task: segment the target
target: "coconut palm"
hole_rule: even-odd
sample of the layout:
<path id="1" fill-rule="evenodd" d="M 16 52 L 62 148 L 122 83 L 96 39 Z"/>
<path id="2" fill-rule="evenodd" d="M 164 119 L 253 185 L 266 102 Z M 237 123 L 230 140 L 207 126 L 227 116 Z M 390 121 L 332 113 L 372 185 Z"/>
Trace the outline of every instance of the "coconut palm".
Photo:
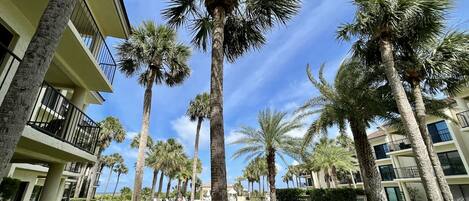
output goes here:
<path id="1" fill-rule="evenodd" d="M 132 33 L 129 39 L 118 45 L 119 65 L 119 70 L 128 76 L 137 76 L 139 84 L 145 87 L 142 124 L 136 170 L 133 197 L 132 201 L 140 201 L 140 191 L 142 184 L 145 146 L 147 143 L 148 131 L 150 120 L 152 89 L 153 85 L 160 85 L 164 84 L 171 87 L 181 84 L 190 74 L 190 70 L 188 66 L 187 62 L 191 55 L 190 48 L 178 42 L 176 38 L 176 32 L 167 26 L 161 25 L 157 25 L 151 21 L 145 21 L 138 27 L 134 28 Z"/>
<path id="2" fill-rule="evenodd" d="M 231 144 L 242 144 L 245 146 L 236 151 L 233 155 L 234 159 L 244 155 L 248 155 L 247 158 L 253 158 L 265 156 L 267 161 L 268 172 L 270 192 L 270 197 L 272 201 L 276 201 L 275 177 L 276 173 L 276 165 L 275 160 L 276 154 L 283 159 L 285 154 L 291 154 L 296 140 L 288 135 L 288 132 L 299 128 L 303 125 L 297 119 L 289 120 L 287 118 L 287 113 L 283 112 L 274 111 L 267 109 L 260 112 L 258 116 L 259 129 L 248 127 L 242 127 L 240 132 L 243 136 Z"/>
<path id="3" fill-rule="evenodd" d="M 47 5 L 39 20 L 38 25 L 25 52 L 23 59 L 19 65 L 1 105 L 0 109 L 2 116 L 0 123 L 0 156 L 0 182 L 8 173 L 8 166 L 27 122 L 29 115 L 32 111 L 35 99 L 34 98 L 38 93 L 41 87 L 46 73 L 49 67 L 57 47 L 60 41 L 76 3 L 76 0 L 50 0 Z"/>
<path id="4" fill-rule="evenodd" d="M 118 164 L 117 165 L 114 169 L 114 172 L 118 173 L 117 174 L 117 179 L 115 187 L 113 192 L 112 197 L 114 197 L 117 187 L 119 183 L 119 181 L 121 174 L 127 175 L 126 174 L 128 173 L 128 169 L 125 164 L 125 163 L 122 162 Z"/>
<path id="5" fill-rule="evenodd" d="M 126 134 L 126 132 L 121 123 L 117 118 L 110 116 L 99 122 L 100 129 L 101 128 L 97 144 L 97 160 L 98 162 L 94 164 L 91 171 L 90 180 L 90 184 L 94 184 L 98 179 L 98 173 L 102 176 L 102 167 L 103 167 L 102 163 L 101 156 L 104 150 L 109 147 L 112 142 L 120 143 L 124 141 Z M 74 197 L 77 198 L 80 193 L 81 187 L 84 182 L 82 177 L 80 177 L 77 183 L 79 184 L 76 187 Z M 91 199 L 94 191 L 94 185 L 89 185 L 88 190 L 87 199 Z"/>
<path id="6" fill-rule="evenodd" d="M 358 37 L 358 44 L 365 42 L 369 44 L 373 43 L 375 47 L 378 47 L 380 55 L 375 55 L 374 59 L 367 58 L 367 62 L 375 62 L 383 65 L 386 77 L 389 84 L 406 132 L 412 145 L 420 175 L 429 200 L 441 200 L 440 191 L 429 156 L 416 119 L 396 67 L 395 56 L 399 48 L 396 44 L 401 40 L 407 40 L 406 44 L 422 44 L 430 40 L 441 31 L 444 25 L 444 17 L 446 12 L 450 6 L 450 1 L 446 0 L 383 0 L 363 1 L 355 0 L 354 2 L 357 7 L 357 13 L 353 22 L 342 26 L 338 32 L 338 37 L 342 39 L 349 40 L 353 37 Z"/>
<path id="7" fill-rule="evenodd" d="M 116 164 L 120 164 L 123 163 L 123 157 L 118 153 L 113 153 L 106 158 L 107 160 L 105 161 L 106 165 L 109 169 L 109 173 L 108 177 L 104 190 L 104 192 L 107 192 L 107 188 L 110 181 L 111 176 L 113 171 Z"/>
<path id="8" fill-rule="evenodd" d="M 227 201 L 227 190 L 224 139 L 223 110 L 223 65 L 225 56 L 229 61 L 233 62 L 250 49 L 256 49 L 266 42 L 264 34 L 277 24 L 284 24 L 299 11 L 300 0 L 279 0 L 275 1 L 265 0 L 248 0 L 244 1 L 234 0 L 189 0 L 185 1 L 177 0 L 170 0 L 168 8 L 163 11 L 163 15 L 167 18 L 169 24 L 177 27 L 185 26 L 192 30 L 194 37 L 192 41 L 194 45 L 206 51 L 209 42 L 211 39 L 212 54 L 210 98 L 211 118 L 210 124 L 211 142 L 211 181 L 211 196 L 213 200 L 223 201 Z"/>
<path id="9" fill-rule="evenodd" d="M 386 116 L 389 110 L 395 105 L 389 95 L 387 86 L 377 85 L 369 85 L 375 80 L 382 80 L 377 76 L 367 76 L 370 75 L 381 75 L 372 68 L 365 68 L 360 60 L 354 59 L 346 59 L 341 65 L 339 71 L 336 76 L 334 84 L 330 84 L 324 79 L 323 72 L 324 66 L 321 67 L 319 73 L 319 80 L 314 77 L 309 67 L 307 69 L 308 77 L 315 88 L 319 90 L 320 95 L 314 97 L 307 101 L 298 111 L 301 116 L 319 115 L 311 124 L 304 138 L 304 146 L 309 145 L 314 137 L 319 134 L 327 133 L 327 129 L 335 124 L 343 134 L 348 123 L 351 129 L 353 135 L 355 148 L 360 167 L 364 172 L 364 187 L 367 198 L 374 201 L 382 201 L 387 200 L 381 182 L 381 178 L 376 166 L 373 155 L 373 151 L 367 138 L 366 130 L 370 123 L 374 121 L 377 117 Z"/>
<path id="10" fill-rule="evenodd" d="M 197 95 L 194 100 L 191 100 L 190 104 L 189 102 L 189 107 L 186 113 L 189 117 L 191 121 L 197 121 L 197 127 L 195 141 L 193 162 L 192 165 L 193 165 L 192 170 L 192 178 L 196 178 L 197 176 L 197 171 L 198 151 L 199 141 L 201 125 L 204 120 L 204 119 L 208 119 L 210 114 L 210 106 L 209 108 L 210 101 L 210 97 L 208 93 L 203 93 Z M 195 182 L 192 182 L 191 190 L 192 188 L 190 200 L 194 201 L 195 197 Z"/>

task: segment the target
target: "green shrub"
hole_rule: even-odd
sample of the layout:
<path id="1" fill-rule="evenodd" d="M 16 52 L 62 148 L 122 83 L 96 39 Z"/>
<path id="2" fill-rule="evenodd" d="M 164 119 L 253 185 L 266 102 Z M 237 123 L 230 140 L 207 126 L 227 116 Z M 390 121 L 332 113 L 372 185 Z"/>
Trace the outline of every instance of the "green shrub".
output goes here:
<path id="1" fill-rule="evenodd" d="M 364 194 L 363 190 L 359 189 L 345 188 L 340 188 L 336 189 L 318 189 L 308 190 L 306 193 L 310 195 L 311 201 L 328 201 L 332 200 L 337 201 L 356 201 L 358 195 L 362 195 Z"/>
<path id="2" fill-rule="evenodd" d="M 19 188 L 21 181 L 17 179 L 6 177 L 4 177 L 0 185 L 0 197 L 6 200 L 8 200 L 12 198 L 17 192 Z"/>
<path id="3" fill-rule="evenodd" d="M 277 200 L 280 201 L 302 201 L 303 194 L 304 196 L 305 194 L 305 190 L 294 188 L 296 189 L 276 189 Z"/>

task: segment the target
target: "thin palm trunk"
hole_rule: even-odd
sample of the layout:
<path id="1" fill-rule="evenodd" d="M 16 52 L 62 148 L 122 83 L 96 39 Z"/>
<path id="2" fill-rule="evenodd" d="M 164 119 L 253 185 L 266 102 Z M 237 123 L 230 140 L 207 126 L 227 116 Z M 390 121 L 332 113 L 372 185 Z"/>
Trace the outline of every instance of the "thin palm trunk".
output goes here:
<path id="1" fill-rule="evenodd" d="M 189 181 L 189 178 L 187 178 L 184 183 L 183 194 L 185 198 L 186 195 L 189 182 L 188 184 Z M 195 188 L 194 189 L 195 191 Z"/>
<path id="2" fill-rule="evenodd" d="M 53 57 L 56 49 L 61 39 L 75 5 L 76 0 L 50 0 L 47 5 L 39 21 L 38 26 L 27 48 L 23 59 L 19 65 L 8 90 L 0 107 L 0 112 L 1 116 L 0 121 L 0 183 L 7 173 L 8 166 L 24 129 L 27 121 L 33 109 L 34 102 L 37 95 Z"/>
<path id="3" fill-rule="evenodd" d="M 170 190 L 171 186 L 171 182 L 172 178 L 170 177 L 168 177 L 168 181 L 167 186 L 165 198 L 168 199 L 169 197 Z"/>
<path id="4" fill-rule="evenodd" d="M 157 201 L 159 198 L 160 193 L 161 195 L 162 189 L 164 176 L 164 172 L 162 171 L 161 170 L 159 183 L 158 187 L 158 191 L 155 197 L 156 197 Z"/>
<path id="5" fill-rule="evenodd" d="M 275 149 L 271 148 L 268 149 L 267 157 L 267 161 L 269 182 L 270 196 L 270 200 L 273 201 L 277 201 L 276 197 L 275 178 L 276 174 L 275 157 Z"/>
<path id="6" fill-rule="evenodd" d="M 385 73 L 393 94 L 395 100 L 405 129 L 407 133 L 412 146 L 413 152 L 414 153 L 421 179 L 429 201 L 438 201 L 442 200 L 439 187 L 435 177 L 434 171 L 429 158 L 428 152 L 421 134 L 419 130 L 419 127 L 399 76 L 397 71 L 394 66 L 393 47 L 392 43 L 387 38 L 381 38 L 380 43 L 380 48 L 381 58 L 385 68 Z"/>
<path id="7" fill-rule="evenodd" d="M 153 200 L 155 196 L 155 192 L 156 184 L 158 177 L 158 175 L 159 171 L 155 169 L 153 172 L 153 176 L 151 190 L 151 200 Z"/>
<path id="8" fill-rule="evenodd" d="M 195 141 L 194 152 L 193 163 L 192 172 L 192 176 L 193 180 L 196 180 L 197 176 L 197 171 L 198 153 L 199 140 L 200 134 L 200 130 L 203 119 L 199 117 L 198 119 L 196 135 Z M 195 197 L 195 188 L 196 182 L 192 182 L 191 189 L 191 194 L 190 201 L 194 201 Z"/>
<path id="9" fill-rule="evenodd" d="M 108 185 L 110 181 L 111 176 L 113 171 L 114 165 L 111 165 L 110 170 L 109 168 L 109 173 L 107 181 L 104 189 L 104 193 L 108 192 L 107 191 Z"/>
<path id="10" fill-rule="evenodd" d="M 180 179 L 178 179 L 177 190 L 177 196 L 178 200 L 180 198 L 182 198 L 181 190 L 181 186 L 182 180 Z"/>
<path id="11" fill-rule="evenodd" d="M 115 187 L 113 191 L 112 197 L 114 198 L 114 196 L 118 186 L 121 174 L 121 172 L 118 172 L 117 179 Z"/>
<path id="12" fill-rule="evenodd" d="M 287 179 L 286 183 L 287 185 L 287 189 L 291 188 L 289 186 L 289 181 Z"/>
<path id="13" fill-rule="evenodd" d="M 144 153 L 147 145 L 148 131 L 150 118 L 151 106 L 152 93 L 152 89 L 156 74 L 153 69 L 155 67 L 150 67 L 150 72 L 148 78 L 144 95 L 143 112 L 142 125 L 140 135 L 138 154 L 137 160 L 135 177 L 134 186 L 134 190 L 132 196 L 132 201 L 140 201 L 140 197 L 142 185 L 143 173 L 143 168 L 145 159 L 144 158 Z"/>
<path id="14" fill-rule="evenodd" d="M 443 170 L 439 159 L 433 148 L 433 143 L 427 130 L 426 119 L 426 110 L 420 85 L 420 82 L 417 81 L 412 84 L 412 90 L 415 101 L 415 105 L 417 120 L 419 124 L 419 129 L 426 146 L 433 168 L 435 172 L 437 181 L 439 186 L 444 200 L 447 201 L 454 201 L 451 191 L 447 182 L 445 178 L 445 175 Z"/>
<path id="15" fill-rule="evenodd" d="M 364 187 L 367 200 L 374 201 L 385 201 L 387 200 L 385 192 L 381 182 L 381 178 L 376 165 L 375 162 L 372 149 L 367 137 L 365 123 L 363 122 L 352 119 L 349 119 L 350 126 L 354 139 L 354 143 L 360 168 L 362 171 Z"/>
<path id="16" fill-rule="evenodd" d="M 332 166 L 331 171 L 331 177 L 332 183 L 334 188 L 337 188 L 338 187 L 337 176 L 337 171 L 335 166 Z"/>

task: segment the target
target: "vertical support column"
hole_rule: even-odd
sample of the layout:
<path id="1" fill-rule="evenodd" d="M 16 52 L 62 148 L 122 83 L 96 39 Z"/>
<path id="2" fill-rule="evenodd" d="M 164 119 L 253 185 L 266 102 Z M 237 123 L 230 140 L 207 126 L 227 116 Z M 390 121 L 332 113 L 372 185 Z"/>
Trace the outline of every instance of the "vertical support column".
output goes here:
<path id="1" fill-rule="evenodd" d="M 65 188 L 65 178 L 62 178 L 60 182 L 60 184 L 56 197 L 58 198 L 55 200 L 59 201 L 63 200 L 62 199 Z"/>
<path id="2" fill-rule="evenodd" d="M 70 101 L 71 101 L 71 103 L 78 107 L 81 111 L 82 110 L 85 108 L 85 102 L 86 96 L 88 92 L 89 91 L 83 88 L 78 87 L 74 89 L 72 97 Z"/>
<path id="3" fill-rule="evenodd" d="M 312 180 L 313 179 L 314 188 L 321 188 L 319 179 L 317 174 L 318 174 L 317 172 L 313 172 L 312 174 L 313 176 Z"/>
<path id="4" fill-rule="evenodd" d="M 40 201 L 52 201 L 57 199 L 57 194 L 60 187 L 61 179 L 62 174 L 65 166 L 65 164 L 61 163 L 49 163 L 49 168 L 45 181 L 42 193 L 41 194 Z"/>

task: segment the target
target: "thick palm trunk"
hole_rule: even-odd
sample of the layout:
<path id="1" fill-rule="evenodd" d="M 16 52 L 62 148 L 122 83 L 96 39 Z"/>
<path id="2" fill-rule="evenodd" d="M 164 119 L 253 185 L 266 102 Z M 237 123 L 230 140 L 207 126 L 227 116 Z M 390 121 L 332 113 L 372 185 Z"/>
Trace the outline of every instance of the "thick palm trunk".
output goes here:
<path id="1" fill-rule="evenodd" d="M 118 186 L 121 174 L 120 171 L 117 176 L 117 179 L 115 187 L 113 191 L 112 197 L 114 197 L 116 191 Z"/>
<path id="2" fill-rule="evenodd" d="M 172 178 L 170 177 L 168 177 L 168 181 L 167 186 L 165 198 L 168 199 L 169 197 L 170 190 L 171 184 L 171 182 Z"/>
<path id="3" fill-rule="evenodd" d="M 88 187 L 86 199 L 86 201 L 91 201 L 94 195 L 94 191 L 95 185 L 94 185 L 98 179 L 98 169 L 101 174 L 102 170 L 101 158 L 101 153 L 98 153 L 97 162 L 94 164 L 92 168 L 89 182 Z M 99 151 L 101 152 L 101 150 Z"/>
<path id="4" fill-rule="evenodd" d="M 437 181 L 439 186 L 444 200 L 447 201 L 454 201 L 451 191 L 447 182 L 445 178 L 445 175 L 443 170 L 439 159 L 433 148 L 433 143 L 427 130 L 426 119 L 426 110 L 420 85 L 418 81 L 412 84 L 412 90 L 415 101 L 415 109 L 420 131 L 428 152 L 433 168 L 435 172 Z"/>
<path id="5" fill-rule="evenodd" d="M 362 172 L 365 193 L 368 201 L 387 201 L 386 196 L 381 182 L 381 178 L 375 163 L 371 146 L 367 138 L 365 123 L 357 120 L 350 119 L 350 125 L 351 129 L 354 139 L 354 143 L 360 168 Z"/>
<path id="6" fill-rule="evenodd" d="M 151 105 L 152 93 L 152 89 L 154 82 L 156 74 L 153 69 L 155 67 L 150 67 L 150 71 L 146 85 L 146 89 L 144 95 L 143 112 L 142 125 L 140 133 L 139 147 L 138 152 L 137 160 L 135 177 L 134 186 L 134 190 L 132 196 L 132 201 L 140 201 L 140 197 L 142 185 L 143 174 L 144 162 L 145 160 L 144 155 L 147 144 L 148 132 L 150 120 Z"/>
<path id="7" fill-rule="evenodd" d="M 151 189 L 151 200 L 153 201 L 153 200 L 155 196 L 155 190 L 156 184 L 158 177 L 159 170 L 158 172 L 158 170 L 154 170 L 153 173 L 153 177 Z"/>
<path id="8" fill-rule="evenodd" d="M 108 192 L 107 191 L 108 185 L 110 181 L 111 176 L 113 171 L 114 165 L 112 165 L 109 170 L 109 173 L 107 181 L 104 189 L 104 193 Z"/>
<path id="9" fill-rule="evenodd" d="M 267 160 L 268 172 L 270 195 L 270 200 L 272 201 L 276 201 L 276 193 L 275 178 L 276 174 L 275 157 L 275 149 L 271 148 L 269 150 L 268 148 Z"/>
<path id="10" fill-rule="evenodd" d="M 223 45 L 224 41 L 225 11 L 223 7 L 218 6 L 213 9 L 213 19 L 214 25 L 212 47 L 211 81 L 210 100 L 210 106 L 211 110 L 210 115 L 210 127 L 211 149 L 211 196 L 212 200 L 221 201 L 227 201 L 227 190 L 226 169 L 225 152 L 224 133 L 223 110 L 223 70 L 224 52 Z"/>
<path id="11" fill-rule="evenodd" d="M 380 48 L 381 58 L 384 65 L 387 79 L 391 87 L 393 95 L 397 105 L 404 127 L 407 133 L 412 146 L 413 152 L 414 153 L 421 179 L 429 201 L 438 201 L 442 200 L 439 187 L 435 177 L 434 171 L 424 142 L 420 133 L 418 124 L 406 94 L 400 78 L 397 71 L 394 66 L 393 49 L 392 43 L 383 37 L 380 41 Z"/>
<path id="12" fill-rule="evenodd" d="M 197 172 L 198 154 L 199 140 L 200 134 L 200 130 L 203 119 L 204 118 L 198 118 L 197 129 L 196 133 L 194 151 L 193 162 L 192 173 L 192 177 L 193 181 L 191 187 L 191 194 L 190 201 L 194 201 L 195 197 L 195 191 L 196 181 L 195 183 L 197 176 Z"/>
<path id="13" fill-rule="evenodd" d="M 161 170 L 159 183 L 158 187 L 158 191 L 155 197 L 156 197 L 157 200 L 159 200 L 159 195 L 161 194 L 162 190 L 164 176 L 164 172 L 162 171 Z"/>
<path id="14" fill-rule="evenodd" d="M 35 99 L 38 93 L 52 59 L 55 51 L 60 41 L 76 2 L 76 0 L 50 0 L 39 21 L 38 26 L 26 50 L 23 60 L 19 65 L 8 90 L 0 107 L 0 145 L 0 183 L 6 175 L 8 169 L 7 167 L 12 157 L 30 114 L 32 112 Z"/>

